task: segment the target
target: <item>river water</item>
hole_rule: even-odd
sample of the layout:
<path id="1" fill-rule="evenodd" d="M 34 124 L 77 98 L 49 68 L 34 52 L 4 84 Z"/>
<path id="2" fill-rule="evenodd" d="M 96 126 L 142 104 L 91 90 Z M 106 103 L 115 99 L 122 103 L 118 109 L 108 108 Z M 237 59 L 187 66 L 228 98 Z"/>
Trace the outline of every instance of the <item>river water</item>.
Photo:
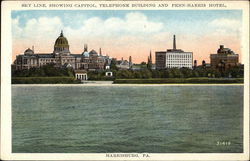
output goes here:
<path id="1" fill-rule="evenodd" d="M 204 153 L 243 152 L 243 86 L 163 86 L 111 86 L 86 86 L 82 85 L 76 86 L 20 86 L 12 85 L 12 152 L 17 153 L 95 153 L 129 152 L 168 153 Z"/>

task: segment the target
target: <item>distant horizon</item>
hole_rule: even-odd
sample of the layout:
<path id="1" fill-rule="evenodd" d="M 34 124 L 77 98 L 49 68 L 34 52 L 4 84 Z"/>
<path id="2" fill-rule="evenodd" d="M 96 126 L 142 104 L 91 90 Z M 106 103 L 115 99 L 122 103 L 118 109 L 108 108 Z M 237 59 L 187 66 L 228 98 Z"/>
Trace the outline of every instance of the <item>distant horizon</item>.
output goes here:
<path id="1" fill-rule="evenodd" d="M 63 29 L 64 36 L 68 39 L 71 53 L 78 54 L 82 53 L 84 44 L 88 44 L 89 51 L 93 49 L 98 52 L 101 47 L 103 53 L 119 60 L 122 58 L 128 60 L 129 56 L 132 56 L 132 61 L 136 64 L 147 61 L 150 51 L 152 52 L 153 62 L 155 62 L 155 51 L 165 51 L 172 48 L 173 35 L 176 35 L 177 48 L 187 52 L 193 52 L 194 60 L 197 60 L 200 65 L 203 59 L 210 64 L 209 56 L 216 53 L 220 45 L 224 45 L 225 48 L 229 48 L 240 56 L 240 61 L 243 65 L 241 50 L 241 42 L 242 10 L 92 10 L 77 10 L 51 10 L 49 11 L 37 10 L 31 11 L 12 11 L 12 35 L 13 40 L 12 45 L 13 50 L 12 59 L 14 61 L 16 56 L 23 53 L 28 48 L 35 47 L 35 53 L 52 53 L 55 40 Z"/>

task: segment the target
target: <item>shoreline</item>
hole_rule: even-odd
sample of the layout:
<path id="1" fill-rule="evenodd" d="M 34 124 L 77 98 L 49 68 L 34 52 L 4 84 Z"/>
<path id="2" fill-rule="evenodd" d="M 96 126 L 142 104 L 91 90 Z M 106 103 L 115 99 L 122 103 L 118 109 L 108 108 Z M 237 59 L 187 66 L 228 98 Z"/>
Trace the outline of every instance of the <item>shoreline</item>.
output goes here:
<path id="1" fill-rule="evenodd" d="M 78 82 L 73 81 L 73 78 L 70 78 L 70 80 L 67 78 L 60 80 L 58 79 L 60 78 L 53 79 L 55 78 L 38 78 L 28 77 L 26 78 L 16 78 L 16 80 L 12 80 L 12 84 L 20 84 L 28 85 L 33 84 L 44 85 L 48 84 L 55 85 L 55 84 L 59 85 L 61 84 L 71 86 L 75 85 L 79 86 L 86 85 L 84 86 L 91 85 L 95 85 L 99 86 L 106 85 L 137 85 L 160 85 L 167 85 L 171 86 L 182 85 L 235 85 L 240 84 L 244 85 L 244 78 L 209 78 L 205 77 L 185 78 L 162 78 L 140 79 L 116 79 L 112 81 L 113 80 L 90 80 Z"/>
<path id="2" fill-rule="evenodd" d="M 244 83 L 240 83 L 222 84 L 191 84 L 105 84 L 89 83 L 87 84 L 11 84 L 11 86 L 17 86 L 21 87 L 28 86 L 143 86 L 141 87 L 146 86 L 244 86 Z"/>

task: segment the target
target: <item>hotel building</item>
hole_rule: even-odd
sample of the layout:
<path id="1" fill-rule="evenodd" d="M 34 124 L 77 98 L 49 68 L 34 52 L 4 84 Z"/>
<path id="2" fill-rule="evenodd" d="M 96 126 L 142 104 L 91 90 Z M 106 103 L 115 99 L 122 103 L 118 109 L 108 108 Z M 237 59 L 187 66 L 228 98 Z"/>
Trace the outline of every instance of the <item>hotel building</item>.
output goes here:
<path id="1" fill-rule="evenodd" d="M 221 71 L 224 71 L 232 67 L 239 65 L 239 55 L 234 53 L 231 49 L 227 48 L 224 48 L 224 45 L 220 45 L 219 49 L 217 50 L 217 54 L 210 54 L 211 68 Z"/>

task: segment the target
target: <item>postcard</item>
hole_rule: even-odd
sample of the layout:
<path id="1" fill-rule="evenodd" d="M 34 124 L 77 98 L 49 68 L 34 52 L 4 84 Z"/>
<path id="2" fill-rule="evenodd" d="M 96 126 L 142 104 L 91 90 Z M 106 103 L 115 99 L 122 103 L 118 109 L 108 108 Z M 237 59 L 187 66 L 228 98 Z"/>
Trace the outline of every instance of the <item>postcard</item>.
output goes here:
<path id="1" fill-rule="evenodd" d="M 249 1 L 243 1 L 3 1 L 2 5 L 1 58 L 1 160 L 249 160 Z"/>

